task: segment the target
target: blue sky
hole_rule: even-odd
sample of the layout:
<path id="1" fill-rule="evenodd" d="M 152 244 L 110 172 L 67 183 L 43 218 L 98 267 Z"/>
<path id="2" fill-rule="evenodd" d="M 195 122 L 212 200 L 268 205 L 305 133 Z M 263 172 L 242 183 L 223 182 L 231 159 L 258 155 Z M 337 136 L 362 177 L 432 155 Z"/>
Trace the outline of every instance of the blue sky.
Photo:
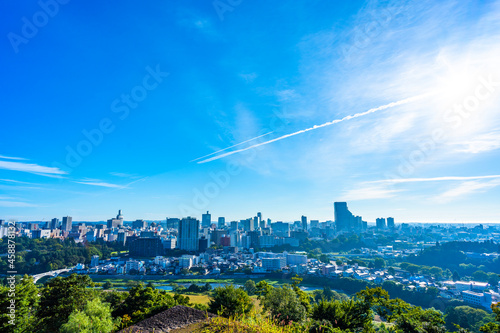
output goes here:
<path id="1" fill-rule="evenodd" d="M 1 19 L 0 105 L 2 124 L 0 135 L 0 219 L 43 220 L 70 215 L 76 220 L 106 220 L 122 208 L 125 219 L 160 219 L 190 215 L 199 217 L 206 209 L 229 220 L 247 218 L 259 211 L 273 220 L 295 221 L 302 215 L 321 220 L 333 219 L 333 201 L 347 201 L 351 211 L 370 221 L 382 216 L 394 216 L 397 222 L 500 222 L 500 83 L 500 1 L 400 1 L 378 2 L 299 1 L 277 4 L 261 1 L 215 1 L 149 2 L 123 1 L 119 4 L 45 0 L 0 3 Z"/>

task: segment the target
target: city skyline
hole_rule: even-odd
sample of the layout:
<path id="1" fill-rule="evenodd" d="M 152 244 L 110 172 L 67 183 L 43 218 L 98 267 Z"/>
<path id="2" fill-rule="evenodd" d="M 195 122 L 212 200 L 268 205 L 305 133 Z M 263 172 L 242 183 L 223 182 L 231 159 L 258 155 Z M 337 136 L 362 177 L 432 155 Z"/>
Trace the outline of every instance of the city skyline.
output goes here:
<path id="1" fill-rule="evenodd" d="M 377 218 L 394 216 L 396 222 L 500 223 L 500 154 L 500 66 L 498 59 L 500 32 L 500 1 L 458 3 L 453 1 L 393 2 L 310 3 L 303 1 L 279 5 L 258 1 L 223 7 L 189 1 L 174 4 L 125 2 L 119 7 L 103 3 L 97 10 L 89 4 L 44 1 L 0 4 L 7 16 L 0 23 L 2 53 L 5 59 L 1 68 L 3 88 L 0 97 L 3 125 L 0 135 L 0 220 L 43 221 L 69 216 L 75 221 L 106 221 L 122 208 L 128 221 L 194 216 L 202 222 L 202 214 L 210 210 L 214 222 L 222 215 L 226 222 L 255 216 L 257 212 L 274 221 L 334 220 L 333 202 L 348 202 L 350 211 L 373 223 Z"/>

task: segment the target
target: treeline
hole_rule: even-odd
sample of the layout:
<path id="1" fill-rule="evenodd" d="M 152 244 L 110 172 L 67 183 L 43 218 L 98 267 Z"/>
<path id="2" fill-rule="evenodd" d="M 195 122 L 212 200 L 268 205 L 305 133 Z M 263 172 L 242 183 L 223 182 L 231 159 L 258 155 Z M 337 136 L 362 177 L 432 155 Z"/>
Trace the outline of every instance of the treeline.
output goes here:
<path id="1" fill-rule="evenodd" d="M 461 332 L 500 332 L 500 306 L 493 306 L 493 316 L 483 311 L 464 306 L 450 308 L 445 314 L 433 308 L 424 308 L 412 305 L 398 298 L 391 298 L 386 290 L 379 287 L 360 290 L 350 298 L 326 288 L 312 296 L 299 288 L 302 278 L 292 278 L 292 283 L 275 288 L 263 280 L 256 284 L 251 280 L 239 289 L 231 285 L 216 288 L 211 292 L 209 305 L 191 305 L 188 297 L 178 294 L 171 294 L 140 283 L 134 286 L 127 292 L 105 291 L 98 289 L 89 276 L 74 274 L 68 277 L 59 277 L 49 280 L 44 287 L 37 287 L 29 276 L 15 282 L 15 296 L 9 286 L 0 286 L 0 307 L 6 309 L 15 300 L 15 317 L 8 311 L 0 312 L 0 331 L 17 333 L 26 332 L 54 333 L 87 332 L 110 333 L 130 326 L 137 322 L 177 305 L 190 306 L 215 313 L 218 317 L 209 321 L 204 332 L 344 332 L 444 333 L 452 331 Z M 257 307 L 248 292 L 256 295 L 261 306 Z"/>
<path id="2" fill-rule="evenodd" d="M 148 317 L 177 305 L 198 307 L 189 303 L 189 298 L 178 294 L 171 295 L 164 291 L 145 286 L 141 283 L 131 288 L 128 292 L 106 291 L 95 289 L 96 285 L 89 276 L 74 274 L 68 277 L 57 277 L 48 281 L 45 286 L 39 288 L 33 282 L 32 278 L 26 275 L 22 280 L 18 279 L 15 283 L 15 296 L 9 286 L 0 286 L 0 307 L 5 310 L 0 313 L 0 332 L 24 333 L 29 332 L 51 333 L 97 332 L 109 333 L 129 326 Z M 8 310 L 11 300 L 15 300 L 15 317 Z M 202 305 L 200 309 L 207 309 Z"/>
<path id="3" fill-rule="evenodd" d="M 495 252 L 500 253 L 500 245 L 492 241 L 478 242 L 463 242 L 455 241 L 442 244 L 437 243 L 436 246 L 430 247 L 422 251 L 417 255 L 411 255 L 404 260 L 417 265 L 435 266 L 452 271 L 456 271 L 460 274 L 471 274 L 476 270 L 481 270 L 487 272 L 492 272 L 500 274 L 500 259 L 496 258 L 491 260 L 480 260 L 467 258 L 466 252 L 489 253 Z"/>
<path id="4" fill-rule="evenodd" d="M 483 332 L 498 332 L 500 328 L 500 307 L 493 306 L 494 315 L 488 315 L 485 311 L 473 309 L 469 307 L 456 307 L 445 314 L 432 308 L 426 309 L 411 305 L 398 298 L 391 298 L 385 289 L 378 287 L 359 291 L 351 298 L 331 298 L 313 299 L 298 287 L 301 279 L 296 278 L 292 284 L 274 287 L 263 281 L 256 284 L 255 289 L 263 311 L 257 312 L 245 289 L 228 286 L 215 289 L 209 307 L 210 311 L 218 313 L 219 317 L 210 320 L 207 328 L 202 332 L 315 332 L 363 332 L 370 333 L 379 332 L 410 333 Z M 377 316 L 378 322 L 373 321 Z"/>
<path id="5" fill-rule="evenodd" d="M 32 239 L 28 237 L 18 237 L 16 240 L 16 269 L 19 274 L 35 274 L 67 267 L 73 266 L 78 263 L 89 264 L 93 255 L 98 255 L 102 259 L 106 259 L 110 257 L 112 252 L 126 250 L 125 247 L 117 242 L 83 243 L 75 243 L 71 237 L 64 240 L 51 238 L 45 239 Z M 0 257 L 0 271 L 7 271 L 8 265 L 7 257 Z M 7 248 L 8 242 L 5 236 L 0 242 L 0 253 L 7 253 Z"/>

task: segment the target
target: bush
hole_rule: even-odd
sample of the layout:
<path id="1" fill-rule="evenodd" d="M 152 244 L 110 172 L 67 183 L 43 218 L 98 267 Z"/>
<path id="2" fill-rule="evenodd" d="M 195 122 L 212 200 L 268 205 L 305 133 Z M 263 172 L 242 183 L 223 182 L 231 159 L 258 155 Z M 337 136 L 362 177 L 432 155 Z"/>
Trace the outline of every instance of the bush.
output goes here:
<path id="1" fill-rule="evenodd" d="M 232 285 L 215 288 L 213 294 L 211 301 L 209 303 L 209 311 L 216 314 L 226 317 L 233 317 L 237 315 L 246 315 L 252 310 L 253 306 L 252 301 L 246 292 L 242 289 L 236 288 Z"/>
<path id="2" fill-rule="evenodd" d="M 363 329 L 371 325 L 372 315 L 370 308 L 370 303 L 361 300 L 355 301 L 351 300 L 345 301 L 337 301 L 322 301 L 314 305 L 312 311 L 312 319 L 323 322 L 327 320 L 333 328 L 338 328 L 343 331 L 349 330 L 358 331 Z"/>
<path id="3" fill-rule="evenodd" d="M 307 313 L 306 308 L 302 305 L 299 297 L 293 289 L 289 285 L 285 285 L 280 288 L 272 288 L 263 298 L 261 302 L 265 310 L 269 311 L 272 319 L 282 324 L 288 324 L 291 322 L 302 322 L 306 317 Z"/>

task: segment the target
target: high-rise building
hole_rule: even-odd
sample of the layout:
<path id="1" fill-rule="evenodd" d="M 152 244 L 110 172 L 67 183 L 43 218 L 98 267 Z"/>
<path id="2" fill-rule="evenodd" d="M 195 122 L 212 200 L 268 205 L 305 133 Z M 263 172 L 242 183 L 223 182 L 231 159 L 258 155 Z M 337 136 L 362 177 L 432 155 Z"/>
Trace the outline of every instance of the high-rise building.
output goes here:
<path id="1" fill-rule="evenodd" d="M 202 227 L 209 227 L 211 224 L 211 215 L 208 210 L 206 214 L 202 214 Z"/>
<path id="2" fill-rule="evenodd" d="M 387 227 L 393 229 L 395 226 L 394 218 L 392 217 L 388 217 L 387 220 Z"/>
<path id="3" fill-rule="evenodd" d="M 50 223 L 49 225 L 49 229 L 57 229 L 59 226 L 59 219 L 57 218 L 53 218 Z"/>
<path id="4" fill-rule="evenodd" d="M 319 220 L 311 220 L 310 223 L 310 227 L 313 228 L 319 228 Z"/>
<path id="5" fill-rule="evenodd" d="M 163 255 L 164 251 L 163 245 L 159 237 L 151 237 L 147 238 L 138 238 L 129 243 L 129 252 L 131 256 L 142 256 L 140 257 Z"/>
<path id="6" fill-rule="evenodd" d="M 238 228 L 238 222 L 236 221 L 231 221 L 230 224 L 230 229 L 233 230 L 237 230 Z"/>
<path id="7" fill-rule="evenodd" d="M 147 228 L 147 222 L 143 220 L 137 220 L 132 223 L 132 228 L 135 229 L 143 229 Z"/>
<path id="8" fill-rule="evenodd" d="M 107 227 L 110 228 L 117 228 L 121 225 L 122 225 L 123 220 L 112 218 L 114 219 L 111 219 L 107 220 Z"/>
<path id="9" fill-rule="evenodd" d="M 183 250 L 192 251 L 198 251 L 199 247 L 199 235 L 200 221 L 196 219 L 191 217 L 187 217 L 182 219 L 179 223 L 178 241 L 178 245 L 179 249 Z"/>
<path id="10" fill-rule="evenodd" d="M 305 232 L 307 229 L 307 217 L 305 216 L 301 216 L 301 222 L 302 228 Z"/>
<path id="11" fill-rule="evenodd" d="M 116 219 L 118 219 L 122 221 L 122 226 L 123 224 L 123 216 L 121 212 L 121 210 L 119 210 L 117 215 Z"/>
<path id="12" fill-rule="evenodd" d="M 376 225 L 377 229 L 385 229 L 386 227 L 386 222 L 385 218 L 377 218 L 376 221 Z"/>
<path id="13" fill-rule="evenodd" d="M 259 221 L 259 225 L 262 220 L 262 213 L 260 212 L 258 212 L 257 215 Z"/>
<path id="14" fill-rule="evenodd" d="M 180 219 L 176 218 L 168 218 L 167 216 L 166 220 L 166 224 L 168 229 L 178 229 L 179 225 Z"/>
<path id="15" fill-rule="evenodd" d="M 254 230 L 259 228 L 259 221 L 257 216 L 256 215 L 253 219 L 253 226 Z"/>
<path id="16" fill-rule="evenodd" d="M 280 222 L 271 223 L 270 226 L 271 224 L 272 233 L 277 236 L 280 237 L 289 237 L 290 235 L 290 225 L 291 224 L 282 222 L 278 221 Z"/>
<path id="17" fill-rule="evenodd" d="M 227 234 L 227 230 L 219 229 L 215 229 L 217 230 L 213 230 L 211 234 L 211 242 L 215 243 L 215 245 L 220 245 L 221 243 L 220 244 L 221 237 Z"/>
<path id="18" fill-rule="evenodd" d="M 62 231 L 65 231 L 70 232 L 72 229 L 72 217 L 68 216 L 64 217 L 63 216 L 62 225 Z"/>
<path id="19" fill-rule="evenodd" d="M 223 228 L 225 225 L 225 217 L 219 217 L 218 220 L 218 228 Z"/>
<path id="20" fill-rule="evenodd" d="M 243 226 L 243 230 L 248 231 L 253 231 L 254 229 L 253 219 L 249 218 L 250 219 L 242 220 L 241 221 L 241 222 Z"/>
<path id="21" fill-rule="evenodd" d="M 362 216 L 354 216 L 349 210 L 346 202 L 335 202 L 334 205 L 335 225 L 337 231 L 358 230 L 362 228 Z"/>

